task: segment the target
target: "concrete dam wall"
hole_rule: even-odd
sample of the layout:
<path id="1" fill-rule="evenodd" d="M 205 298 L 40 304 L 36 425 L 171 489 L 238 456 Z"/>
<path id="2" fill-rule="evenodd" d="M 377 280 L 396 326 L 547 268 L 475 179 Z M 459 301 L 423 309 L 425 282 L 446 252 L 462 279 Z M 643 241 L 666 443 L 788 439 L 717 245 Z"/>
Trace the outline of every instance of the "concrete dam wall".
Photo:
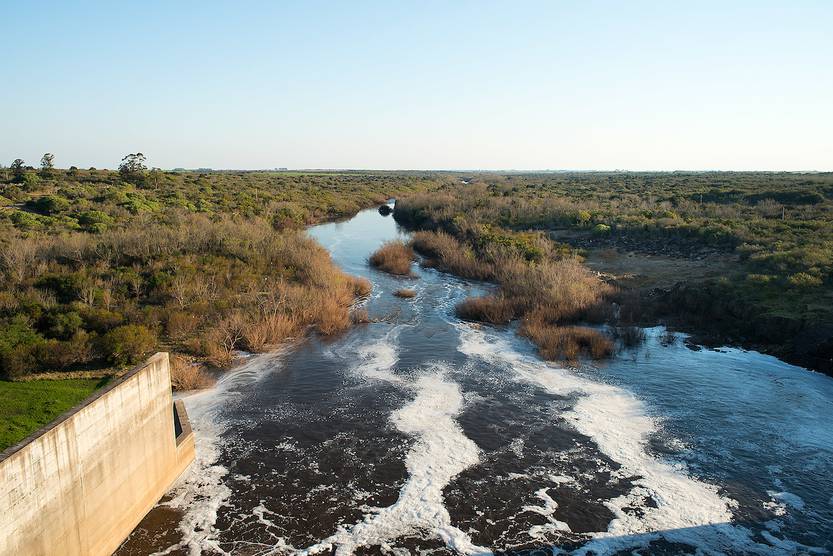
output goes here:
<path id="1" fill-rule="evenodd" d="M 0 555 L 42 555 L 91 556 L 112 554 L 194 458 L 194 439 L 181 402 L 172 402 L 168 353 L 158 353 L 117 381 L 101 390 L 83 404 L 61 416 L 53 423 L 0 454 Z"/>

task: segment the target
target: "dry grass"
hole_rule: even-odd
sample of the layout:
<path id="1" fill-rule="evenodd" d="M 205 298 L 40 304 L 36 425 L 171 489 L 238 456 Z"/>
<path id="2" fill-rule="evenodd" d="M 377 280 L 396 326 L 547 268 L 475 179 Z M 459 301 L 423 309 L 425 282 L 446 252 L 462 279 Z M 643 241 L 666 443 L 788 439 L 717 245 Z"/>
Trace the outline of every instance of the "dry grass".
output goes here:
<path id="1" fill-rule="evenodd" d="M 393 295 L 400 298 L 412 298 L 416 296 L 416 291 L 412 289 L 403 288 L 395 291 Z"/>
<path id="2" fill-rule="evenodd" d="M 430 259 L 431 264 L 440 270 L 468 278 L 479 280 L 488 280 L 494 278 L 494 266 L 478 258 L 472 249 L 464 243 L 443 232 L 425 231 L 419 231 L 414 234 L 410 243 L 414 250 Z"/>
<path id="3" fill-rule="evenodd" d="M 349 276 L 353 287 L 353 291 L 355 296 L 360 298 L 367 297 L 371 293 L 372 289 L 372 283 L 368 279 L 361 277 L 357 277 Z"/>
<path id="4" fill-rule="evenodd" d="M 412 274 L 411 269 L 411 264 L 415 257 L 413 250 L 410 246 L 399 240 L 394 240 L 385 243 L 370 256 L 369 263 L 374 267 L 385 272 L 396 275 L 409 276 Z"/>
<path id="5" fill-rule="evenodd" d="M 298 333 L 299 329 L 298 324 L 293 317 L 283 314 L 276 313 L 263 315 L 259 318 L 242 326 L 242 348 L 252 352 L 264 352 L 275 347 Z"/>
<path id="6" fill-rule="evenodd" d="M 171 355 L 171 383 L 174 390 L 183 391 L 202 389 L 208 388 L 214 385 L 216 380 L 201 364 L 190 361 L 182 356 Z"/>
<path id="7" fill-rule="evenodd" d="M 466 299 L 456 305 L 455 312 L 459 318 L 466 320 L 486 322 L 493 324 L 507 324 L 514 317 L 514 310 L 512 302 L 501 295 L 491 295 L 493 296 L 471 297 Z"/>
<path id="8" fill-rule="evenodd" d="M 591 328 L 572 326 L 559 326 L 532 319 L 524 322 L 520 330 L 521 334 L 529 338 L 538 346 L 541 356 L 548 360 L 563 360 L 574 362 L 578 360 L 579 356 L 588 356 L 594 359 L 600 359 L 611 356 L 614 351 L 614 345 L 612 340 L 599 331 Z"/>

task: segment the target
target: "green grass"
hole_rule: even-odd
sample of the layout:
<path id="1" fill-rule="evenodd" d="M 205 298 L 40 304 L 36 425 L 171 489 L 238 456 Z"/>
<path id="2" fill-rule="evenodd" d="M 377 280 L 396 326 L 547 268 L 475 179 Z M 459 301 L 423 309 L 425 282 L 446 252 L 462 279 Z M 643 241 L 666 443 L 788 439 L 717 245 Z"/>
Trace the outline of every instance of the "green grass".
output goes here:
<path id="1" fill-rule="evenodd" d="M 71 379 L 67 380 L 38 380 L 26 382 L 14 382 L 0 381 L 0 451 L 15 444 L 36 430 L 52 421 L 57 416 L 80 403 L 97 389 L 105 384 L 108 379 Z"/>

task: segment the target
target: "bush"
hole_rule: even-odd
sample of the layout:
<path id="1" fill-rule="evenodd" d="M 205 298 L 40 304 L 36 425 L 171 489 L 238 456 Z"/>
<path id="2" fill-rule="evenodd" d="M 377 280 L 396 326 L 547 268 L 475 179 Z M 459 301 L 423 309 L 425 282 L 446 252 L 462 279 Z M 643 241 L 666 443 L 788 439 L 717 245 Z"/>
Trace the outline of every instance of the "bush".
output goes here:
<path id="1" fill-rule="evenodd" d="M 34 350 L 34 355 L 41 369 L 46 370 L 64 369 L 73 365 L 88 363 L 92 357 L 92 348 L 89 335 L 82 331 L 78 331 L 70 340 L 62 341 L 51 339 L 38 345 Z"/>
<path id="2" fill-rule="evenodd" d="M 611 231 L 611 227 L 608 225 L 599 223 L 595 225 L 592 229 L 592 234 L 598 236 L 604 236 L 609 235 Z"/>
<path id="3" fill-rule="evenodd" d="M 804 272 L 799 272 L 792 275 L 788 278 L 788 282 L 791 286 L 799 288 L 808 288 L 821 286 L 823 282 L 821 278 Z"/>
<path id="4" fill-rule="evenodd" d="M 121 366 L 135 364 L 148 354 L 155 348 L 157 341 L 156 335 L 149 329 L 142 325 L 122 325 L 108 332 L 101 338 L 99 346 L 103 356 L 112 364 Z"/>
<path id="5" fill-rule="evenodd" d="M 529 319 L 524 322 L 519 332 L 533 341 L 538 347 L 542 358 L 550 360 L 566 360 L 572 362 L 577 361 L 580 355 L 588 356 L 594 359 L 600 359 L 611 356 L 614 352 L 613 343 L 609 338 L 599 331 L 591 328 L 571 326 L 562 327 L 553 325 L 534 319 Z"/>
<path id="6" fill-rule="evenodd" d="M 412 274 L 411 269 L 411 264 L 414 259 L 414 253 L 412 248 L 403 242 L 398 240 L 394 240 L 385 243 L 370 256 L 369 261 L 372 266 L 378 269 L 391 274 L 408 276 Z"/>
<path id="7" fill-rule="evenodd" d="M 73 311 L 65 312 L 49 312 L 42 316 L 38 324 L 39 329 L 48 337 L 63 340 L 69 339 L 77 333 L 81 328 L 83 324 L 83 320 L 77 312 Z"/>
<path id="8" fill-rule="evenodd" d="M 488 280 L 494 278 L 494 269 L 491 264 L 476 256 L 471 248 L 448 234 L 441 232 L 434 232 L 422 231 L 414 234 L 410 244 L 415 251 L 431 259 L 431 263 L 440 270 L 468 278 L 479 280 Z"/>
<path id="9" fill-rule="evenodd" d="M 201 364 L 192 362 L 181 356 L 176 355 L 172 355 L 170 360 L 171 366 L 171 384 L 173 389 L 179 391 L 185 391 L 203 389 L 213 386 L 216 382 L 214 378 Z"/>
<path id="10" fill-rule="evenodd" d="M 494 324 L 506 324 L 511 321 L 514 315 L 514 310 L 511 301 L 500 295 L 494 296 L 473 297 L 468 298 L 457 304 L 455 308 L 455 312 L 458 317 L 465 320 L 478 321 Z"/>
<path id="11" fill-rule="evenodd" d="M 416 291 L 412 289 L 398 289 L 392 294 L 395 296 L 401 298 L 412 298 L 416 296 Z M 383 205 L 386 206 L 388 205 Z"/>
<path id="12" fill-rule="evenodd" d="M 32 372 L 36 367 L 36 360 L 34 356 L 35 349 L 44 341 L 42 336 L 35 331 L 24 317 L 17 317 L 0 326 L 0 373 L 6 378 L 12 378 Z"/>
<path id="13" fill-rule="evenodd" d="M 54 195 L 47 195 L 28 202 L 25 204 L 30 208 L 45 215 L 53 215 L 64 211 L 68 209 L 70 205 L 69 201 L 62 197 Z"/>

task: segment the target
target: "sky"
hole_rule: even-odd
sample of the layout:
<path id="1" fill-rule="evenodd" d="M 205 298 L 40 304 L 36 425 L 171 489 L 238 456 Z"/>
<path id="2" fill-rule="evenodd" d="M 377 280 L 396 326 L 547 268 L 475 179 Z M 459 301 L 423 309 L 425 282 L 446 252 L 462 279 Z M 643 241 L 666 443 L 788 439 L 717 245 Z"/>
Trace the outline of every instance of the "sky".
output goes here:
<path id="1" fill-rule="evenodd" d="M 833 1 L 618 2 L 584 1 L 384 1 L 213 2 L 209 1 L 53 2 L 0 0 L 6 23 L 0 37 L 3 66 L 0 76 L 0 163 L 7 166 L 18 157 L 35 166 L 44 152 L 54 152 L 57 166 L 115 168 L 124 154 L 142 151 L 154 167 L 249 169 L 275 168 L 605 170 L 833 170 Z"/>

